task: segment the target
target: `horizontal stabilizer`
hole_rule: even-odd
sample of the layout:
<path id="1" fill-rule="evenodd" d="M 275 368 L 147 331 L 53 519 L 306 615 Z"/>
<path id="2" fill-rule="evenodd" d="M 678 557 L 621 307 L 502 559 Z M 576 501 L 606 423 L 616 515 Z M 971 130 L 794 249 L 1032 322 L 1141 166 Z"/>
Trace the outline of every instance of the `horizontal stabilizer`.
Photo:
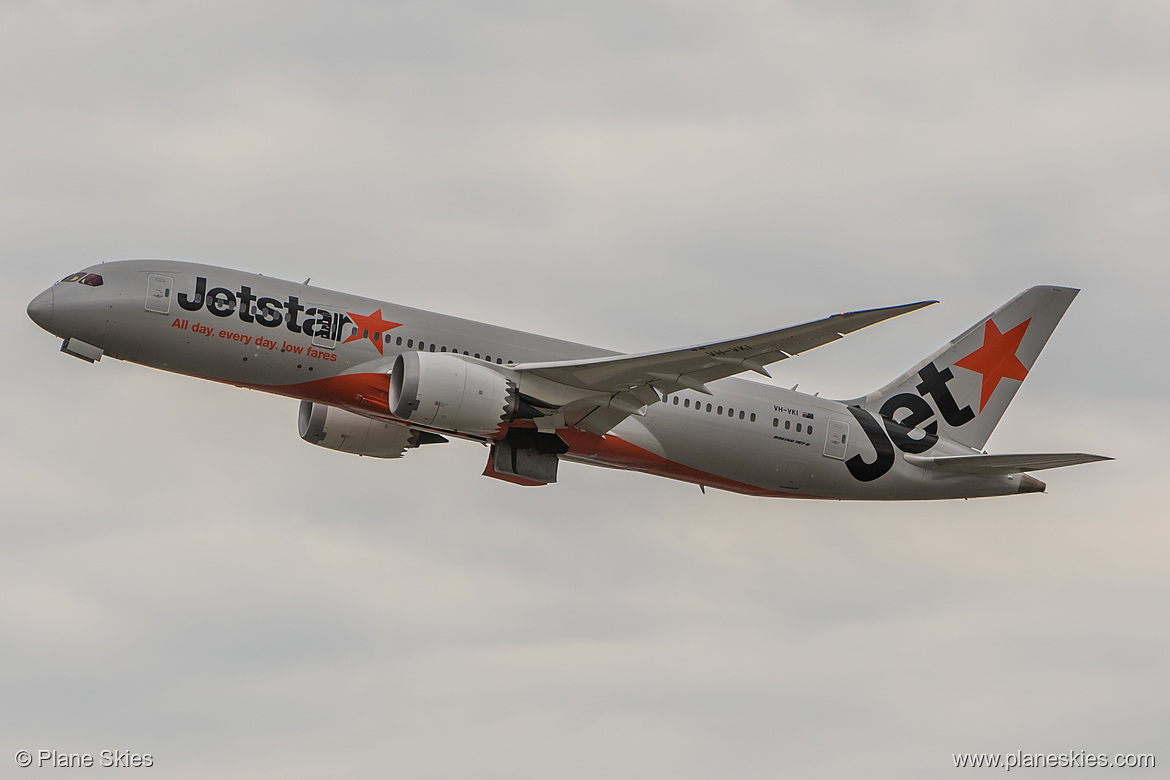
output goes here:
<path id="1" fill-rule="evenodd" d="M 971 455 L 967 456 L 925 456 L 909 454 L 904 456 L 907 462 L 927 469 L 935 469 L 974 474 L 1006 474 L 1041 470 L 1108 460 L 1112 457 L 1081 453 L 1033 453 L 1026 454 Z"/>

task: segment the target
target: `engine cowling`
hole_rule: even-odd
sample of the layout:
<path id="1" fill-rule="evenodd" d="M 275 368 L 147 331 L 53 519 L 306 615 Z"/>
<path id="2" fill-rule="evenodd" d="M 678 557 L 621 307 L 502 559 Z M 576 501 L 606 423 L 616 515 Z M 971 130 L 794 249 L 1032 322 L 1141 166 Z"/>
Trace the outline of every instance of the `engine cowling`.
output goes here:
<path id="1" fill-rule="evenodd" d="M 301 401 L 298 417 L 298 430 L 302 439 L 316 445 L 344 452 L 378 458 L 395 458 L 402 457 L 406 449 L 419 446 L 418 433 L 402 425 L 375 420 L 334 407 L 308 401 Z"/>
<path id="2" fill-rule="evenodd" d="M 390 382 L 389 407 L 395 416 L 418 424 L 454 432 L 483 435 L 497 434 L 500 424 L 514 419 L 519 402 L 514 388 L 503 374 L 486 364 L 450 353 L 423 353 L 413 351 L 400 354 L 395 361 Z"/>

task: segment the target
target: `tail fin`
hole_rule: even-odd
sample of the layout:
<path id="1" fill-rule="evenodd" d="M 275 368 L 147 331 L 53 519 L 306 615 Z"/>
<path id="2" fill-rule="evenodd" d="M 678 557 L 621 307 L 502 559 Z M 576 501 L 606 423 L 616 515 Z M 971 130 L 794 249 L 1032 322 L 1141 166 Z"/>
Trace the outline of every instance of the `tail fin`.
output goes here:
<path id="1" fill-rule="evenodd" d="M 927 433 L 940 435 L 975 449 L 982 449 L 1053 331 L 1079 290 L 1065 287 L 1037 286 L 1026 290 L 944 346 L 913 369 L 874 393 L 851 402 L 910 428 L 923 428 Z"/>

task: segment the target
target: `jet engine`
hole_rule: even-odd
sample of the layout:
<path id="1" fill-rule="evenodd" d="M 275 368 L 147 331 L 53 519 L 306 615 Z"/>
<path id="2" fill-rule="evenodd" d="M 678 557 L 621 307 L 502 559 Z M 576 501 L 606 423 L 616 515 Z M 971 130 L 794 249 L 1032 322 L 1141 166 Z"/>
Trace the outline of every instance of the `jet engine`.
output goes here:
<path id="1" fill-rule="evenodd" d="M 418 424 L 454 432 L 489 436 L 497 432 L 501 424 L 519 417 L 529 418 L 538 416 L 538 412 L 518 397 L 514 386 L 501 371 L 479 361 L 448 353 L 426 353 L 411 351 L 402 353 L 396 358 L 392 372 L 389 397 L 389 410 L 398 417 Z"/>
<path id="2" fill-rule="evenodd" d="M 302 439 L 316 445 L 344 452 L 378 458 L 395 458 L 402 457 L 406 449 L 425 443 L 446 441 L 440 436 L 426 432 L 413 430 L 403 425 L 371 419 L 342 409 L 308 401 L 301 401 L 298 418 L 298 430 Z"/>

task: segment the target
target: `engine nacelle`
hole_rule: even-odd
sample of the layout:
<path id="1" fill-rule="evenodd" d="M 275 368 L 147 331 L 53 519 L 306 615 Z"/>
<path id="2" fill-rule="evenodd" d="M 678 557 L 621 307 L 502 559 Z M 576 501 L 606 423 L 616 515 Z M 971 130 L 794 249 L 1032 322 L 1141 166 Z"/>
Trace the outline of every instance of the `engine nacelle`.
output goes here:
<path id="1" fill-rule="evenodd" d="M 503 374 L 485 363 L 446 353 L 424 353 L 411 351 L 402 353 L 395 360 L 390 383 L 389 406 L 393 415 L 411 422 L 448 431 L 482 435 L 495 435 L 501 424 L 513 419 L 520 404 L 514 388 Z"/>
<path id="2" fill-rule="evenodd" d="M 402 425 L 371 419 L 342 409 L 308 401 L 301 401 L 298 418 L 298 430 L 302 439 L 316 445 L 344 452 L 378 458 L 401 458 L 406 449 L 419 446 L 419 432 Z"/>

